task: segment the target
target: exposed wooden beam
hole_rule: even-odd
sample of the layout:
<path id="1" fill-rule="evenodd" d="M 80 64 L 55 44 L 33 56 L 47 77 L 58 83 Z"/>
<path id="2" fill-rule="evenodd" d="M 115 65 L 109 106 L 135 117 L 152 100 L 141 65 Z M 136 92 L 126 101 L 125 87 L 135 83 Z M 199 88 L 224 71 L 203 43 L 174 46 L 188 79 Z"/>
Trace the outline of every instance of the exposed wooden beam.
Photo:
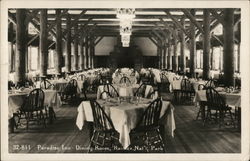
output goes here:
<path id="1" fill-rule="evenodd" d="M 186 9 L 182 9 L 182 11 L 186 16 L 187 17 L 188 17 L 193 24 L 203 33 L 204 33 L 204 31 L 201 25 L 196 21 L 196 17 L 192 16 L 192 14 Z"/>
<path id="2" fill-rule="evenodd" d="M 96 46 L 104 37 L 105 36 L 101 36 L 100 38 L 99 36 L 99 39 L 95 41 L 94 45 Z"/>
<path id="3" fill-rule="evenodd" d="M 25 23 L 28 23 L 34 18 L 37 16 L 38 12 L 40 12 L 40 10 L 36 9 L 31 12 L 27 11 L 28 16 L 27 17 L 25 21 L 27 22 Z"/>
<path id="4" fill-rule="evenodd" d="M 152 31 L 159 39 L 160 41 L 161 39 L 161 46 L 162 44 L 162 43 L 165 39 L 166 38 L 161 36 L 163 35 L 160 35 L 154 28 Z"/>
<path id="5" fill-rule="evenodd" d="M 84 19 L 92 18 L 97 19 L 117 19 L 116 14 L 86 14 L 81 18 Z M 160 15 L 150 14 L 147 14 L 143 15 L 136 15 L 136 19 L 152 19 L 167 18 L 167 16 L 166 15 L 158 14 Z M 182 15 L 173 15 L 174 17 L 178 19 L 182 17 Z M 49 18 L 55 18 L 55 14 L 51 14 L 50 13 Z M 78 14 L 71 14 L 73 18 L 78 17 Z M 197 15 L 197 18 L 202 18 L 203 16 L 201 15 Z"/>
<path id="6" fill-rule="evenodd" d="M 75 18 L 74 19 L 70 25 L 68 29 L 66 29 L 66 31 L 62 34 L 64 35 L 68 34 L 66 33 L 69 32 L 70 29 L 77 24 L 79 19 L 88 11 L 86 10 L 84 10 Z"/>
<path id="7" fill-rule="evenodd" d="M 158 48 L 159 46 L 155 40 L 154 41 L 153 37 L 150 36 L 148 37 Z"/>
<path id="8" fill-rule="evenodd" d="M 47 32 L 51 34 L 52 36 L 56 37 L 56 33 L 52 30 L 55 26 L 56 23 L 55 22 L 49 26 L 47 30 Z M 37 35 L 33 36 L 28 43 L 28 45 L 29 45 L 40 36 L 39 35 L 38 33 Z M 38 29 L 39 32 L 39 25 L 37 25 L 32 19 L 31 22 L 34 26 L 35 27 Z M 59 17 L 61 18 L 65 13 L 67 13 L 68 10 L 63 10 L 63 12 L 61 13 Z M 33 16 L 34 19 L 39 22 L 39 19 L 36 14 L 35 16 Z M 65 39 L 65 38 L 63 35 L 63 39 Z M 49 48 L 51 47 L 49 44 Z"/>
<path id="9" fill-rule="evenodd" d="M 16 16 L 12 13 L 9 11 L 8 12 L 8 18 L 12 23 L 16 25 Z"/>
<path id="10" fill-rule="evenodd" d="M 225 23 L 222 16 L 222 11 L 219 15 L 216 10 L 210 9 L 209 8 L 210 13 L 224 26 Z"/>
<path id="11" fill-rule="evenodd" d="M 174 16 L 173 17 L 169 11 L 165 11 L 165 12 L 168 16 L 168 17 L 172 19 L 175 25 L 180 29 L 190 38 L 191 38 L 191 36 L 185 29 L 184 27 L 183 29 L 183 27 Z"/>

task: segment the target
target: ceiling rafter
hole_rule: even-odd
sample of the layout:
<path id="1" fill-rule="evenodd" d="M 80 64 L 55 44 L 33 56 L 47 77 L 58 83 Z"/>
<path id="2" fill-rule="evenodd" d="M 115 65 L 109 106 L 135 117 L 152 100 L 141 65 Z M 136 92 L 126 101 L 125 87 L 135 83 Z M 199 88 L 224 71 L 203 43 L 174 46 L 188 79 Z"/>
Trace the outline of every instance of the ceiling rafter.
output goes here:
<path id="1" fill-rule="evenodd" d="M 190 38 L 191 38 L 191 36 L 179 22 L 174 16 L 173 17 L 169 11 L 165 11 L 165 12 L 173 21 L 176 26 L 180 29 Z"/>
<path id="2" fill-rule="evenodd" d="M 186 16 L 187 17 L 190 19 L 191 23 L 193 23 L 200 31 L 200 32 L 204 33 L 204 31 L 202 25 L 196 21 L 196 17 L 195 17 L 186 9 L 182 9 L 182 11 Z"/>

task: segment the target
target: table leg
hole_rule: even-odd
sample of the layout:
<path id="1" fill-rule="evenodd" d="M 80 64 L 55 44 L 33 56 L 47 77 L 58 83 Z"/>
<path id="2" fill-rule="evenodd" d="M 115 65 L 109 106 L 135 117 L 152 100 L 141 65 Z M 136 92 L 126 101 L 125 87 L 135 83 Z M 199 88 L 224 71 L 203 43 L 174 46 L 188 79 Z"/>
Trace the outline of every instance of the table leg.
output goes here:
<path id="1" fill-rule="evenodd" d="M 241 131 L 241 109 L 242 108 L 238 107 L 237 112 L 237 126 L 239 131 Z"/>
<path id="2" fill-rule="evenodd" d="M 13 117 L 9 119 L 9 133 L 14 133 L 14 129 L 15 123 L 14 117 Z"/>
<path id="3" fill-rule="evenodd" d="M 54 119 L 56 118 L 55 113 L 53 109 L 53 107 L 49 107 L 49 124 L 53 124 Z"/>
<path id="4" fill-rule="evenodd" d="M 203 122 L 205 119 L 205 114 L 206 116 L 205 109 L 205 102 L 202 102 L 201 100 L 200 104 L 201 116 Z"/>

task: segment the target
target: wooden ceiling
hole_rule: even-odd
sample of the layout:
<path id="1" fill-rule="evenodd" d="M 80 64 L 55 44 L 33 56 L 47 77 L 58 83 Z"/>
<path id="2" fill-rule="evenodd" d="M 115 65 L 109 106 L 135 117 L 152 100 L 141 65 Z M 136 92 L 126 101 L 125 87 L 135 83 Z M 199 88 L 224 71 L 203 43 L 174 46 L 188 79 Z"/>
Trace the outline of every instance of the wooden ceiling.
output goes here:
<path id="1" fill-rule="evenodd" d="M 203 33 L 203 9 L 193 9 L 195 12 L 195 18 L 190 12 L 191 9 L 160 8 L 136 8 L 135 17 L 133 21 L 132 30 L 132 37 L 150 37 L 156 39 L 164 39 L 168 35 L 172 35 L 176 33 L 184 32 L 186 36 L 186 40 L 188 40 L 190 34 L 189 27 L 192 22 L 196 28 L 196 37 Z M 71 9 L 64 8 L 60 9 L 62 12 L 60 16 L 62 21 L 62 30 L 64 33 L 67 32 L 66 23 L 66 19 L 69 14 L 71 17 L 71 28 L 72 34 L 77 34 L 85 32 L 90 30 L 94 33 L 96 37 L 105 36 L 115 36 L 115 37 L 119 35 L 119 20 L 116 16 L 116 8 L 69 8 Z M 211 17 L 211 30 L 216 29 L 214 28 L 223 22 L 223 8 L 217 8 L 215 9 L 209 9 Z M 56 18 L 55 9 L 50 8 L 48 11 L 48 24 L 50 38 L 56 36 Z M 40 14 L 39 9 L 28 9 L 28 13 L 29 19 L 32 25 L 36 28 L 39 34 L 39 20 Z M 9 22 L 15 23 L 15 17 L 16 9 L 9 9 Z M 241 12 L 240 9 L 235 9 L 235 24 L 240 22 L 240 16 Z M 74 26 L 78 23 L 78 31 L 75 32 Z M 181 23 L 182 18 L 185 22 L 184 27 Z M 33 37 L 34 41 L 37 37 L 36 35 Z"/>

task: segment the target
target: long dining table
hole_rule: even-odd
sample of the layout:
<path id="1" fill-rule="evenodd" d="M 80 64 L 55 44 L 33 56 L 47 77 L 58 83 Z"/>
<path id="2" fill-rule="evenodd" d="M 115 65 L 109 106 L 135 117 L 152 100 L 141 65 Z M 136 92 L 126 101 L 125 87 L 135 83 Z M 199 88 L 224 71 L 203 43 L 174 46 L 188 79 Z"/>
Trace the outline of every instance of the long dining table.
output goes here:
<path id="1" fill-rule="evenodd" d="M 112 98 L 108 101 L 102 100 L 101 99 L 96 101 L 104 108 L 106 113 L 111 119 L 113 123 L 115 128 L 120 134 L 120 141 L 123 147 L 123 148 L 127 148 L 130 144 L 130 139 L 129 134 L 130 130 L 136 127 L 136 125 L 142 116 L 143 113 L 151 102 L 153 100 L 151 99 L 141 98 L 140 102 L 136 101 L 125 101 L 119 102 L 117 98 Z M 171 103 L 167 101 L 163 101 L 162 108 L 160 115 L 160 124 L 164 126 L 164 134 L 174 137 L 175 124 L 174 113 L 174 107 Z M 79 105 L 78 109 L 78 113 L 76 121 L 76 124 L 79 129 L 81 131 L 85 121 L 89 122 L 93 122 L 93 116 L 91 106 L 89 101 L 84 101 Z"/>
<path id="2" fill-rule="evenodd" d="M 9 114 L 8 112 L 8 117 L 11 123 L 10 122 L 10 126 L 11 132 L 14 132 L 14 125 L 13 123 L 14 119 L 13 117 L 14 113 L 17 113 L 24 102 L 26 97 L 27 97 L 32 90 L 32 89 L 27 88 L 23 90 L 22 91 L 18 90 L 9 91 L 8 96 L 8 108 Z M 61 106 L 62 104 L 60 97 L 58 94 L 59 93 L 55 90 L 43 90 L 44 92 L 44 106 L 48 106 L 49 108 L 49 110 L 54 110 L 50 108 L 58 107 L 57 108 Z M 52 120 L 52 118 L 49 119 Z M 49 114 L 51 113 L 50 111 Z M 51 117 L 53 116 L 48 116 Z"/>

